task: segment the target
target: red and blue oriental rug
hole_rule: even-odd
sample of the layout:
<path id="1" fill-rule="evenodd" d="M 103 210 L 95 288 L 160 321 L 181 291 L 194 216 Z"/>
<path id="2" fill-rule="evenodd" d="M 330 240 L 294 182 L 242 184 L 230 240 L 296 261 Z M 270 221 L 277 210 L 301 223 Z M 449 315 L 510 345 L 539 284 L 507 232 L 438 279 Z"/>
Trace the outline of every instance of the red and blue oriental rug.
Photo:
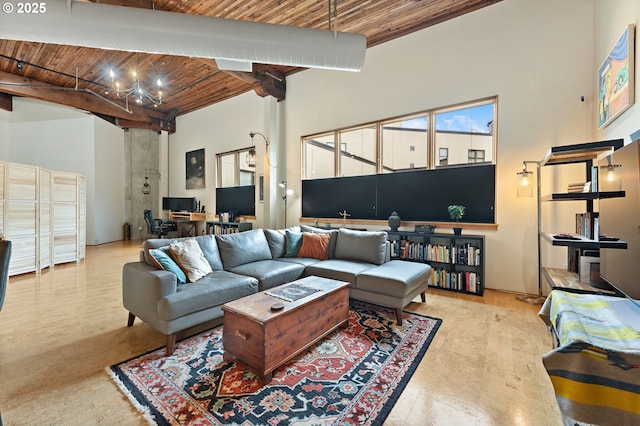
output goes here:
<path id="1" fill-rule="evenodd" d="M 405 312 L 402 326 L 397 327 L 394 310 L 351 300 L 349 324 L 348 329 L 340 329 L 274 372 L 272 381 L 266 386 L 249 370 L 240 363 L 223 361 L 222 326 L 176 343 L 175 353 L 167 358 L 163 348 L 110 367 L 108 371 L 116 383 L 151 424 L 166 425 L 218 425 L 227 424 L 250 425 L 382 425 L 425 353 L 442 320 Z"/>

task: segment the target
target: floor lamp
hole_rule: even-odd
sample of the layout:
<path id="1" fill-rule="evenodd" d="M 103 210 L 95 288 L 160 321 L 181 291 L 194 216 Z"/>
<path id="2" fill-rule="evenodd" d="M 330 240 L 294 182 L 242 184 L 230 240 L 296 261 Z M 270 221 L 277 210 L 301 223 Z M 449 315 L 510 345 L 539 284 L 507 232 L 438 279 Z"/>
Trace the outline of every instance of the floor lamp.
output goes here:
<path id="1" fill-rule="evenodd" d="M 519 179 L 517 191 L 517 198 L 531 198 L 533 195 L 533 185 L 531 181 L 531 176 L 534 172 L 527 170 L 527 164 L 536 164 L 536 194 L 537 216 L 537 266 L 538 288 L 538 292 L 537 296 L 529 295 L 518 295 L 515 299 L 532 304 L 542 304 L 546 298 L 542 294 L 541 258 L 541 246 L 540 242 L 541 236 L 541 206 L 540 189 L 541 185 L 540 170 L 541 161 L 523 161 L 523 170 L 517 173 Z"/>
<path id="2" fill-rule="evenodd" d="M 293 194 L 293 190 L 287 189 L 287 184 L 285 180 L 284 180 L 279 183 L 280 187 L 284 189 L 284 194 L 282 198 L 284 202 L 284 226 L 286 229 L 287 225 L 287 200 L 288 196 Z"/>

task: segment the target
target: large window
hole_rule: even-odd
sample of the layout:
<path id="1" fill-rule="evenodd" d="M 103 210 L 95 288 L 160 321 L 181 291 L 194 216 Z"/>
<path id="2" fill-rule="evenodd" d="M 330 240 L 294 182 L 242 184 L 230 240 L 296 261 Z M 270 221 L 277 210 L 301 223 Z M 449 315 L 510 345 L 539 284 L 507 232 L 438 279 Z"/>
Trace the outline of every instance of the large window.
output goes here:
<path id="1" fill-rule="evenodd" d="M 382 172 L 385 173 L 426 168 L 428 159 L 427 143 L 428 141 L 428 129 L 429 117 L 426 115 L 421 115 L 414 117 L 408 117 L 404 119 L 382 123 Z"/>
<path id="2" fill-rule="evenodd" d="M 336 130 L 302 138 L 303 150 L 303 179 L 316 179 L 342 176 L 342 177 L 399 172 L 424 169 L 434 169 L 447 166 L 483 163 L 495 164 L 496 140 L 493 130 L 496 122 L 496 97 L 449 107 L 441 108 L 349 128 Z M 339 141 L 340 149 L 335 151 L 336 141 Z"/>
<path id="3" fill-rule="evenodd" d="M 339 132 L 340 146 L 340 176 L 346 176 L 368 175 L 376 173 L 376 130 L 375 126 L 369 126 L 358 129 L 348 130 Z"/>
<path id="4" fill-rule="evenodd" d="M 439 110 L 434 113 L 435 125 L 435 140 L 434 145 L 437 153 L 444 148 L 448 148 L 448 153 L 446 165 L 457 165 L 489 161 L 493 162 L 494 143 L 493 127 L 495 106 L 495 102 L 488 102 L 472 105 Z"/>
<path id="5" fill-rule="evenodd" d="M 240 186 L 255 185 L 255 163 L 250 161 L 251 157 L 249 154 L 250 148 L 239 150 L 216 155 L 217 165 L 217 188 Z"/>
<path id="6" fill-rule="evenodd" d="M 318 135 L 304 139 L 303 144 L 304 165 L 305 175 L 307 179 L 314 179 L 331 177 L 335 177 L 334 155 L 335 157 L 335 134 L 333 133 L 322 135 Z"/>

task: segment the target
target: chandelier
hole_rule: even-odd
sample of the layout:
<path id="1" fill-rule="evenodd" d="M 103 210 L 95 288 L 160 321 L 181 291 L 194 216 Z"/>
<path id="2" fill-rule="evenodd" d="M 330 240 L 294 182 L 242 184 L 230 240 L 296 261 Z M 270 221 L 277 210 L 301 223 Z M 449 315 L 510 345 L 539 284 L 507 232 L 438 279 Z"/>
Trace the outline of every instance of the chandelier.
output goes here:
<path id="1" fill-rule="evenodd" d="M 140 83 L 136 71 L 133 71 L 131 80 L 126 88 L 118 81 L 115 73 L 112 68 L 110 71 L 111 85 L 118 99 L 125 99 L 128 108 L 129 97 L 135 97 L 136 103 L 141 104 L 148 100 L 156 107 L 163 103 L 162 92 L 162 81 L 157 78 L 155 91 L 151 92 L 145 89 Z"/>

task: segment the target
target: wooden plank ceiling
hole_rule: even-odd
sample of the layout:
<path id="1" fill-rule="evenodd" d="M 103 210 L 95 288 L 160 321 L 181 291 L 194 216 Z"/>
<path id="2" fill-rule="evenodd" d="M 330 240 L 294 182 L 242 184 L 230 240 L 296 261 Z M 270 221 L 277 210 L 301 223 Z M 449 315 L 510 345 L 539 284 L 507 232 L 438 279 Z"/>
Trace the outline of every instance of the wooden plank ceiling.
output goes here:
<path id="1" fill-rule="evenodd" d="M 253 90 L 260 95 L 284 99 L 286 95 L 286 76 L 303 69 L 291 67 L 255 64 L 252 73 L 219 71 L 214 60 L 98 49 L 53 44 L 16 41 L 0 39 L 0 108 L 11 110 L 12 96 L 24 96 L 70 106 L 85 110 L 125 128 L 147 128 L 175 132 L 175 117 Z M 337 0 L 337 31 L 365 34 L 368 48 L 383 43 L 501 1 L 496 0 Z M 195 1 L 171 0 L 100 0 L 100 2 L 119 6 L 147 8 L 225 18 L 320 29 L 329 29 L 329 2 L 325 0 L 212 0 Z M 136 70 L 142 84 L 151 87 L 159 76 L 163 82 L 163 103 L 156 107 L 149 103 L 139 106 L 134 103 L 130 104 L 131 114 L 123 110 L 124 102 L 116 98 L 112 89 L 107 95 L 105 90 L 111 87 L 110 69 L 123 70 Z"/>

